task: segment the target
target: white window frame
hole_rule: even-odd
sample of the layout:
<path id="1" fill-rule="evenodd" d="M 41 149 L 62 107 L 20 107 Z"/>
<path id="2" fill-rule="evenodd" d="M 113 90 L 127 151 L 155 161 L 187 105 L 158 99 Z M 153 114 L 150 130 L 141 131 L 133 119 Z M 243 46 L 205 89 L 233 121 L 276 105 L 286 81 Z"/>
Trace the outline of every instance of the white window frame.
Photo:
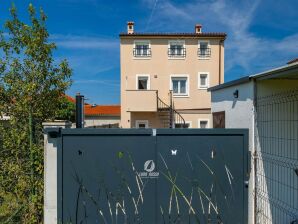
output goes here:
<path id="1" fill-rule="evenodd" d="M 206 129 L 209 128 L 210 128 L 210 119 L 198 119 L 198 128 L 202 128 L 200 126 L 200 122 L 203 121 L 207 121 L 207 125 Z"/>
<path id="2" fill-rule="evenodd" d="M 169 40 L 168 43 L 168 52 L 169 52 L 171 44 L 172 43 L 182 43 L 184 49 L 186 50 L 185 44 L 185 40 Z M 186 57 L 186 55 L 182 56 L 176 55 L 171 56 L 171 58 L 168 54 L 168 59 L 175 59 L 173 60 L 178 59 L 185 59 Z"/>
<path id="3" fill-rule="evenodd" d="M 207 41 L 208 45 L 207 43 L 207 48 L 210 48 L 211 50 L 210 45 L 210 41 L 208 40 L 198 40 L 198 49 L 200 49 L 200 43 L 202 42 L 206 43 Z M 203 57 L 202 57 L 198 55 L 198 58 L 204 60 L 208 60 L 212 57 L 210 56 L 205 57 L 207 56 Z"/>
<path id="4" fill-rule="evenodd" d="M 210 86 L 209 81 L 210 73 L 208 72 L 198 72 L 198 89 L 205 89 L 209 88 L 209 84 Z M 201 85 L 201 75 L 207 75 L 206 81 L 206 85 L 204 86 Z"/>
<path id="5" fill-rule="evenodd" d="M 174 75 L 170 75 L 170 90 L 173 91 L 173 87 L 172 80 L 174 78 L 186 78 L 186 93 L 184 94 L 174 94 L 174 92 L 171 93 L 173 93 L 173 97 L 178 97 L 176 98 L 183 97 L 189 97 L 189 75 L 187 74 L 172 74 Z"/>
<path id="6" fill-rule="evenodd" d="M 145 124 L 145 128 L 149 128 L 149 121 L 147 120 L 136 120 L 135 123 L 135 128 L 139 128 L 138 125 L 144 123 Z"/>
<path id="7" fill-rule="evenodd" d="M 148 74 L 137 74 L 136 77 L 136 90 L 145 91 L 146 91 L 146 90 L 140 89 L 138 89 L 138 83 L 139 77 L 147 77 L 148 79 L 147 84 L 147 91 L 148 89 L 149 91 L 151 86 L 150 85 L 150 75 Z"/>
<path id="8" fill-rule="evenodd" d="M 136 46 L 138 42 L 144 42 L 142 43 L 147 42 L 149 47 L 147 48 L 150 49 L 151 49 L 151 41 L 149 40 L 134 40 L 133 50 L 134 49 L 136 49 Z M 152 54 L 152 50 L 151 52 L 151 55 L 149 56 L 141 56 L 137 57 L 133 56 L 134 59 L 150 59 Z"/>

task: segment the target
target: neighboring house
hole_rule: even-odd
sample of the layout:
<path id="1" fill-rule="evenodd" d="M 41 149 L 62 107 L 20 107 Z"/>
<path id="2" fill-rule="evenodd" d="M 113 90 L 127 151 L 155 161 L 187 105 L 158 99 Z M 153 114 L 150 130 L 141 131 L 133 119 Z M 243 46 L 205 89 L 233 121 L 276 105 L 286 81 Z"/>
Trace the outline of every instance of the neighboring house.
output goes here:
<path id="1" fill-rule="evenodd" d="M 120 119 L 120 106 L 118 105 L 85 105 L 84 109 L 85 115 L 85 127 L 104 128 L 117 128 L 119 127 Z"/>
<path id="2" fill-rule="evenodd" d="M 249 148 L 253 157 L 250 176 L 249 191 L 249 215 L 250 219 L 249 223 L 294 223 L 298 222 L 298 59 L 288 62 L 288 65 L 253 75 L 229 82 L 210 88 L 212 104 L 213 124 L 214 128 L 248 128 L 250 133 Z"/>
<path id="3" fill-rule="evenodd" d="M 187 127 L 196 128 L 206 128 L 211 127 L 211 102 L 210 93 L 207 92 L 207 88 L 224 82 L 224 41 L 226 37 L 226 33 L 203 33 L 201 25 L 196 25 L 194 33 L 138 33 L 134 32 L 134 22 L 128 22 L 127 27 L 127 33 L 120 33 L 121 84 L 121 128 L 175 128 Z"/>
<path id="4" fill-rule="evenodd" d="M 85 127 L 88 128 L 117 128 L 119 127 L 120 119 L 120 105 L 96 105 L 94 104 L 92 105 L 85 103 L 84 107 L 85 121 Z M 66 97 L 70 102 L 75 103 L 75 99 L 67 95 L 66 96 Z M 72 125 L 75 126 L 75 123 Z"/>

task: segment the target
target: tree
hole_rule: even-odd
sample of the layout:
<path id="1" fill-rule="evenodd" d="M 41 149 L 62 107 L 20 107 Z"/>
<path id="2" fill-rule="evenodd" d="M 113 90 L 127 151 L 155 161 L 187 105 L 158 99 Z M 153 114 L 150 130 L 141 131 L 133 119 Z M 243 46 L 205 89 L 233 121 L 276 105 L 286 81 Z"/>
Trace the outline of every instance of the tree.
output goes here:
<path id="1" fill-rule="evenodd" d="M 28 10 L 30 21 L 29 25 L 23 22 L 18 18 L 16 7 L 13 5 L 10 10 L 11 19 L 7 21 L 4 26 L 5 36 L 0 34 L 0 49 L 4 56 L 0 58 L 0 112 L 10 116 L 9 128 L 0 130 L 2 145 L 0 157 L 0 221 L 9 222 L 38 223 L 42 222 L 43 200 L 43 145 L 42 122 L 60 116 L 61 118 L 61 108 L 65 115 L 68 107 L 63 106 L 64 93 L 71 84 L 71 70 L 66 60 L 56 64 L 52 54 L 56 47 L 54 43 L 48 42 L 49 34 L 46 27 L 46 23 L 47 17 L 41 8 L 38 16 L 35 9 L 30 3 Z"/>

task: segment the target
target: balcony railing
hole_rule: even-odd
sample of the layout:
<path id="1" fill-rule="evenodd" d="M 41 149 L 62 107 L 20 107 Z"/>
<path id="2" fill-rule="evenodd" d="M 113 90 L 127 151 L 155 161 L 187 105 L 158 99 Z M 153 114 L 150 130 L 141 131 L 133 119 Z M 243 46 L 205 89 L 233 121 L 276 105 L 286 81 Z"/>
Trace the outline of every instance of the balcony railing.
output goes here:
<path id="1" fill-rule="evenodd" d="M 186 48 L 169 48 L 168 51 L 168 56 L 171 57 L 185 57 L 186 55 Z"/>
<path id="2" fill-rule="evenodd" d="M 151 57 L 151 48 L 134 48 L 133 51 L 133 56 L 136 57 Z"/>
<path id="3" fill-rule="evenodd" d="M 211 57 L 211 48 L 198 48 L 198 57 L 203 58 L 207 58 Z"/>

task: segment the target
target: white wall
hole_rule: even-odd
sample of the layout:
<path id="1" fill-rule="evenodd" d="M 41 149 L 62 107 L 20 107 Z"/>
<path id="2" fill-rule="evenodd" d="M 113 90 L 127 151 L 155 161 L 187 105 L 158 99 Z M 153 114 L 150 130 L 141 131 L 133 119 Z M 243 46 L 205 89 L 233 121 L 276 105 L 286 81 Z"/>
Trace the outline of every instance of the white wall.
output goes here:
<path id="1" fill-rule="evenodd" d="M 254 150 L 254 116 L 253 97 L 254 91 L 253 82 L 251 81 L 246 83 L 241 84 L 214 91 L 211 92 L 211 109 L 212 113 L 215 112 L 225 111 L 225 128 L 249 128 L 249 149 L 252 153 Z M 254 211 L 254 196 L 253 192 L 254 186 L 254 173 L 251 169 L 250 176 L 249 184 L 248 209 L 249 207 L 248 216 L 248 224 L 254 223 L 253 217 Z M 239 90 L 239 96 L 236 100 L 233 95 L 235 90 Z M 253 169 L 253 160 L 250 165 Z"/>
<path id="2" fill-rule="evenodd" d="M 119 116 L 115 117 L 111 116 L 102 117 L 96 116 L 86 116 L 85 119 L 85 127 L 97 126 L 104 125 L 120 123 L 120 118 Z"/>
<path id="3" fill-rule="evenodd" d="M 57 220 L 57 138 L 51 138 L 46 132 L 44 135 L 44 224 L 51 224 L 58 223 Z M 44 129 L 49 128 L 71 128 L 71 122 L 61 121 L 55 121 L 53 122 L 44 122 L 43 125 Z"/>
<path id="4" fill-rule="evenodd" d="M 91 127 L 104 125 L 113 124 L 120 124 L 120 117 L 118 116 L 85 116 L 85 122 L 84 127 Z M 76 123 L 73 123 L 72 126 L 72 128 L 75 128 Z"/>
<path id="5" fill-rule="evenodd" d="M 253 81 L 245 83 L 239 85 L 233 86 L 218 90 L 212 91 L 211 96 L 211 109 L 212 113 L 214 112 L 225 111 L 225 128 L 249 128 L 250 140 L 249 142 L 250 144 L 249 148 L 252 152 L 253 142 L 253 116 Z M 235 90 L 239 90 L 239 96 L 236 100 L 233 95 Z"/>

